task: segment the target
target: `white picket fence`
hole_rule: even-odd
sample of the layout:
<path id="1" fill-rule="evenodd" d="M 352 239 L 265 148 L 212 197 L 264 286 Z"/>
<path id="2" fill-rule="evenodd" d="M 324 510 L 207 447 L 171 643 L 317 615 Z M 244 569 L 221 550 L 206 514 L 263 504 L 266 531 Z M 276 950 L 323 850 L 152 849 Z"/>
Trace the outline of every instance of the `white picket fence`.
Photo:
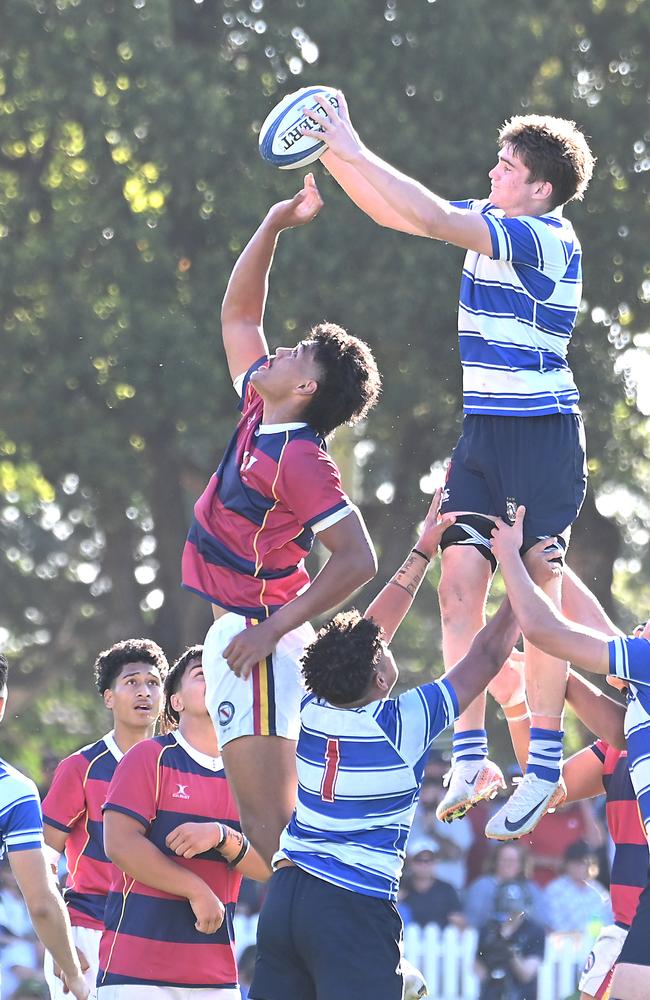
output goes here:
<path id="1" fill-rule="evenodd" d="M 477 932 L 472 929 L 461 931 L 451 926 L 441 930 L 436 924 L 422 928 L 412 924 L 404 930 L 404 955 L 426 976 L 431 998 L 438 1000 L 476 1000 L 479 994 L 479 983 L 474 971 L 477 940 Z M 591 947 L 591 940 L 575 935 L 549 934 L 546 939 L 545 957 L 538 976 L 538 1000 L 560 1000 L 574 993 L 582 967 Z M 235 928 L 238 955 L 247 945 L 255 943 L 257 918 L 236 915 Z"/>

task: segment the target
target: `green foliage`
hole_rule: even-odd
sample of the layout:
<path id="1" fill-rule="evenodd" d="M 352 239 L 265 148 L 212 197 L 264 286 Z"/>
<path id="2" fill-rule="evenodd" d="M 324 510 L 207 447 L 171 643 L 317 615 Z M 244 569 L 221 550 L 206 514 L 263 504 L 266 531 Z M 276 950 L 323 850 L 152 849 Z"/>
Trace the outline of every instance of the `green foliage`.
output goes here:
<path id="1" fill-rule="evenodd" d="M 648 370 L 648 152 L 647 113 L 649 4 L 566 1 L 493 4 L 485 0 L 443 2 L 264 0 L 132 0 L 5 0 L 0 48 L 0 492 L 1 585 L 0 638 L 32 683 L 54 693 L 53 674 L 89 690 L 85 674 L 98 648 L 127 634 L 150 633 L 173 655 L 203 632 L 208 611 L 177 588 L 180 551 L 194 498 L 213 469 L 234 421 L 233 398 L 218 338 L 218 306 L 234 259 L 272 199 L 293 193 L 298 177 L 263 165 L 256 152 L 258 125 L 279 96 L 310 81 L 332 82 L 346 90 L 355 124 L 374 149 L 448 198 L 484 193 L 500 122 L 522 109 L 574 116 L 586 129 L 598 158 L 597 173 L 583 204 L 569 207 L 585 247 L 585 301 L 572 352 L 589 433 L 590 464 L 598 505 L 623 533 L 616 593 L 625 603 L 648 588 L 648 424 L 635 402 L 634 377 Z M 288 342 L 324 316 L 369 339 L 386 376 L 383 400 L 365 428 L 342 447 L 354 447 L 360 501 L 385 567 L 398 564 L 431 483 L 449 454 L 460 425 L 460 374 L 455 332 L 456 295 L 462 252 L 382 230 L 359 213 L 319 167 L 326 208 L 314 226 L 282 237 L 275 267 L 266 327 L 272 344 Z M 429 587 L 398 646 L 418 676 L 440 657 L 436 598 Z M 595 506 L 575 544 L 577 554 L 593 552 L 601 536 Z M 615 557 L 608 551 L 594 574 L 606 577 Z"/>

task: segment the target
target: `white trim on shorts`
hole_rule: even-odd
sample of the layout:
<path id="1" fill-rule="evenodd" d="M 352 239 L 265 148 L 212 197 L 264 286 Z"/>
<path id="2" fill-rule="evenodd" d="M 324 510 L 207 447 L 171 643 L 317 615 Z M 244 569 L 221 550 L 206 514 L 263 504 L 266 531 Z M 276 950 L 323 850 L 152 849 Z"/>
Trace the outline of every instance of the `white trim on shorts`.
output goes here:
<path id="1" fill-rule="evenodd" d="M 592 996 L 596 996 L 603 983 L 617 960 L 628 933 L 628 930 L 612 923 L 602 928 L 585 963 L 578 985 L 579 990 Z"/>
<path id="2" fill-rule="evenodd" d="M 72 936 L 74 944 L 84 955 L 89 963 L 89 969 L 85 972 L 84 977 L 91 991 L 88 1000 L 96 1000 L 96 984 L 99 967 L 99 947 L 103 930 L 72 925 Z M 52 955 L 45 950 L 43 967 L 45 979 L 51 995 L 51 1000 L 70 1000 L 72 994 L 63 992 L 63 986 L 61 981 L 54 973 Z"/>
<path id="3" fill-rule="evenodd" d="M 202 661 L 206 685 L 206 704 L 215 726 L 221 747 L 236 738 L 249 735 L 278 736 L 297 741 L 300 729 L 300 704 L 305 692 L 300 663 L 305 647 L 316 637 L 313 627 L 307 622 L 282 637 L 268 658 L 254 667 L 249 677 L 245 679 L 238 677 L 231 671 L 221 653 L 233 638 L 247 627 L 247 617 L 229 611 L 217 619 L 212 625 L 205 638 Z"/>
<path id="4" fill-rule="evenodd" d="M 160 985 L 150 985 L 120 984 L 120 985 L 99 986 L 97 993 L 97 1000 L 241 1000 L 241 992 L 239 987 L 229 987 L 225 988 L 213 987 L 176 987 Z"/>

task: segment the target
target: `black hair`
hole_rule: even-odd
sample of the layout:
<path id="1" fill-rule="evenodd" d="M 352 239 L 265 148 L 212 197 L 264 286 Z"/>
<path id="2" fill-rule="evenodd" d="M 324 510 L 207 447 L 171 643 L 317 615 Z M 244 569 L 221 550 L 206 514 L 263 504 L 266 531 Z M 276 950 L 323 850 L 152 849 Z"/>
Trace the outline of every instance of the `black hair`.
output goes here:
<path id="1" fill-rule="evenodd" d="M 7 684 L 8 668 L 9 670 L 7 658 L 4 654 L 0 653 L 0 695 L 3 693 Z"/>
<path id="2" fill-rule="evenodd" d="M 202 659 L 203 645 L 195 645 L 188 648 L 179 656 L 170 669 L 165 679 L 164 686 L 164 703 L 162 715 L 163 728 L 167 731 L 177 728 L 180 721 L 180 714 L 171 706 L 171 698 L 179 689 L 185 672 L 192 661 Z"/>
<path id="3" fill-rule="evenodd" d="M 143 638 L 120 641 L 98 654 L 94 667 L 96 685 L 101 695 L 112 687 L 126 664 L 142 662 L 157 668 L 163 680 L 169 668 L 167 659 L 161 648 L 152 640 Z"/>
<path id="4" fill-rule="evenodd" d="M 303 412 L 304 420 L 325 438 L 337 427 L 346 423 L 352 425 L 364 418 L 377 401 L 381 390 L 381 379 L 373 354 L 366 343 L 348 333 L 336 324 L 320 323 L 311 330 L 304 342 L 314 346 L 314 358 L 320 370 L 317 389 Z"/>
<path id="5" fill-rule="evenodd" d="M 307 687 L 314 695 L 332 704 L 344 706 L 358 701 L 367 691 L 371 681 L 373 671 L 383 652 L 381 642 L 382 630 L 374 620 L 365 618 L 356 610 L 339 613 L 319 631 L 314 641 L 308 646 L 302 659 L 302 670 Z"/>
<path id="6" fill-rule="evenodd" d="M 499 133 L 499 148 L 509 145 L 529 170 L 529 181 L 548 181 L 553 187 L 552 203 L 553 207 L 582 198 L 592 176 L 595 160 L 584 135 L 573 121 L 551 116 L 526 115 L 514 117 L 504 124 Z"/>

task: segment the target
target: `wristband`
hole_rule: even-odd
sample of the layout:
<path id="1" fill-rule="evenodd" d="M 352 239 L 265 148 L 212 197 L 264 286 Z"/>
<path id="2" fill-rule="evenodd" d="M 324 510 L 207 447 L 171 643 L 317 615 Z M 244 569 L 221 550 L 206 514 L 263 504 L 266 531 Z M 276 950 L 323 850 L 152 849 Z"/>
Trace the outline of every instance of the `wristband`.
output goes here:
<path id="1" fill-rule="evenodd" d="M 412 547 L 412 552 L 418 555 L 424 559 L 429 564 L 431 560 L 429 556 L 428 556 L 416 547 Z"/>
<path id="2" fill-rule="evenodd" d="M 236 868 L 246 856 L 250 848 L 250 842 L 246 836 L 242 834 L 242 846 L 237 856 L 228 862 L 228 867 L 232 869 Z"/>
<path id="3" fill-rule="evenodd" d="M 227 829 L 222 823 L 218 823 L 219 828 L 221 832 L 221 839 L 214 845 L 214 849 L 219 850 L 222 848 L 226 841 L 227 837 Z"/>

